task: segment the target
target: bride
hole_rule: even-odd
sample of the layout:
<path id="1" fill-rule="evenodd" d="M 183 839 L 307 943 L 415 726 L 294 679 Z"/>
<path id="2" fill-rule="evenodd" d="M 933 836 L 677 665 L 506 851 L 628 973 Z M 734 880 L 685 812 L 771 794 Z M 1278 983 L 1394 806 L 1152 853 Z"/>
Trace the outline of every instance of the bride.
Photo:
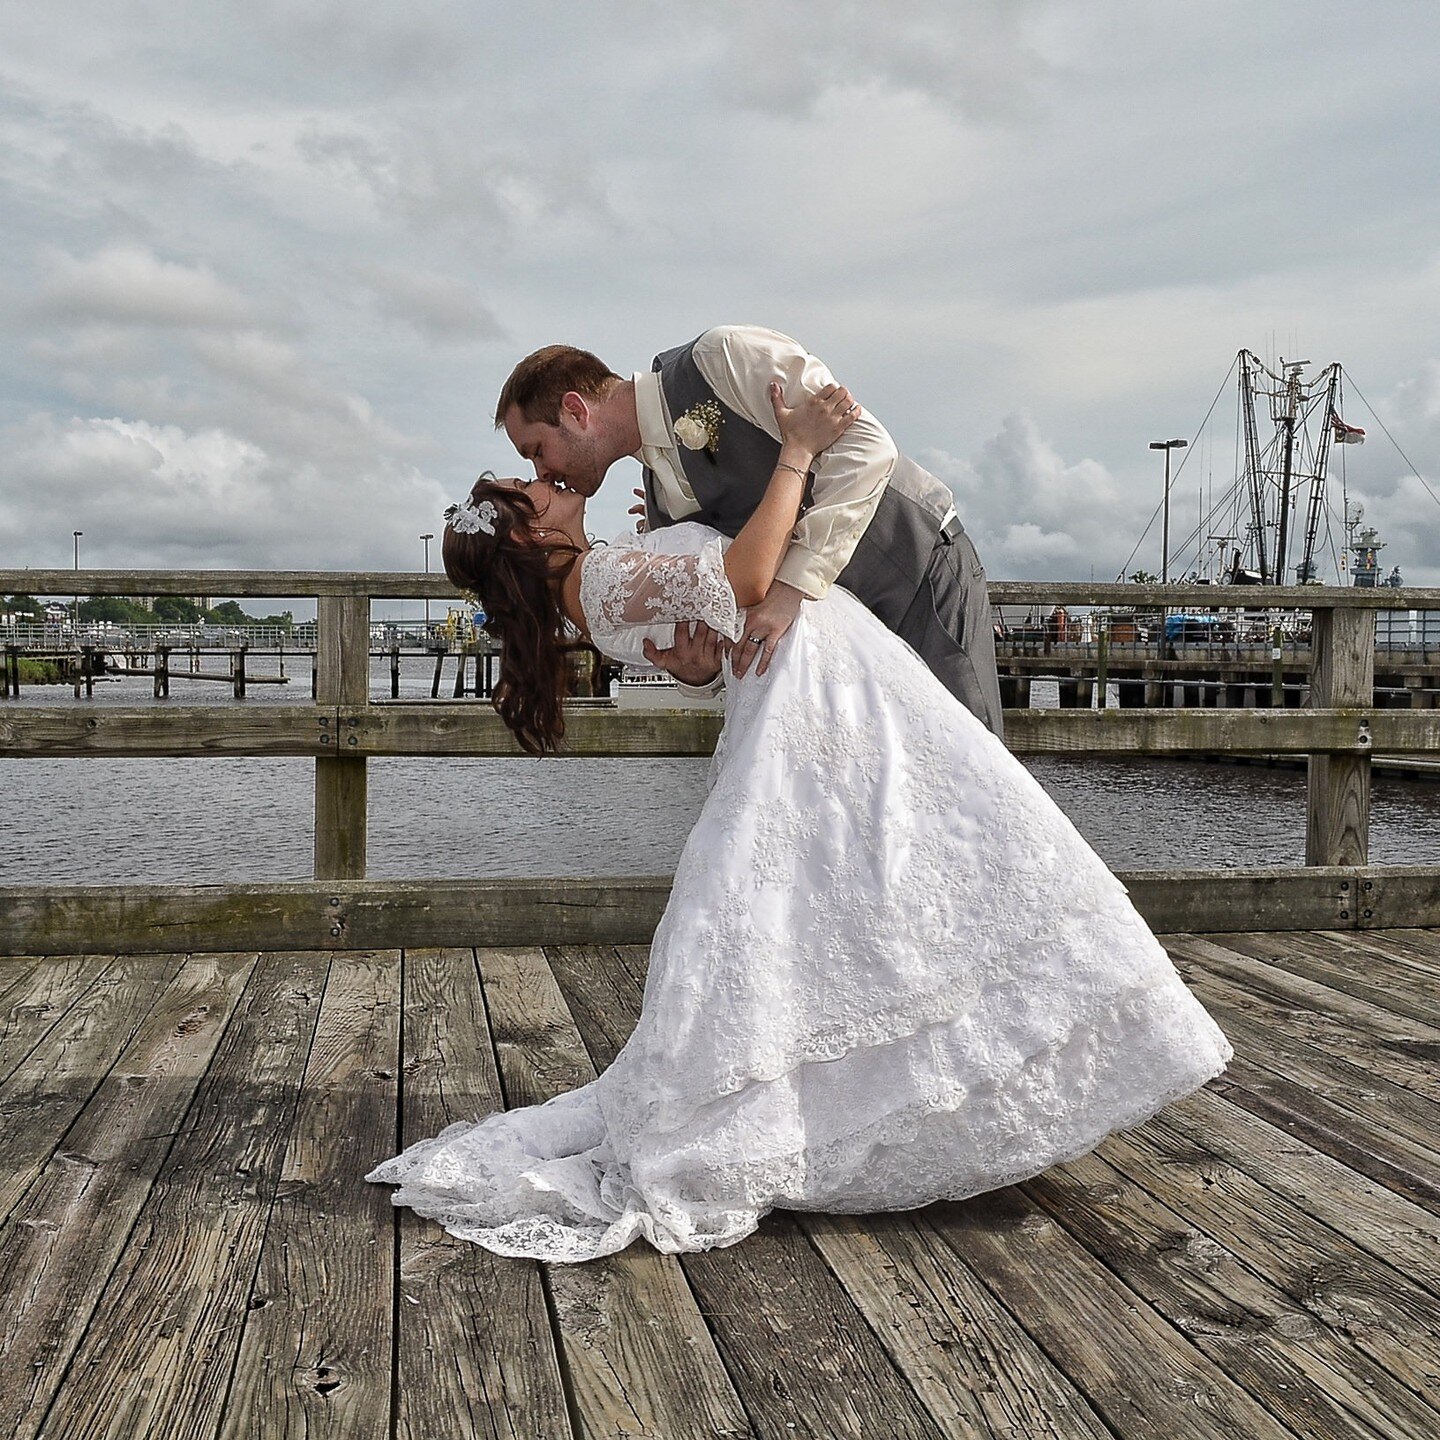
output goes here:
<path id="1" fill-rule="evenodd" d="M 545 1103 L 455 1124 L 375 1167 L 367 1179 L 399 1185 L 393 1200 L 500 1254 L 578 1262 L 618 1251 L 640 1235 L 666 1253 L 728 1246 L 746 1237 L 770 1208 L 863 1212 L 912 1208 L 1008 1185 L 1089 1150 L 1113 1130 L 1135 1125 L 1218 1074 L 1232 1053 L 1116 880 L 1029 773 L 866 607 L 838 586 L 805 606 L 764 674 L 730 675 L 708 796 L 678 862 L 671 898 L 653 938 L 642 1013 L 629 1041 L 597 1080 Z M 847 391 L 832 386 L 791 410 L 771 391 L 784 446 L 763 502 L 733 541 L 691 522 L 592 549 L 583 532 L 584 496 L 545 483 L 483 479 L 448 514 L 442 555 L 451 581 L 477 594 L 504 647 L 494 705 L 527 752 L 554 750 L 563 735 L 564 641 L 573 626 L 615 660 L 645 664 L 645 644 L 666 645 L 677 623 L 703 621 L 728 645 L 745 642 L 743 611 L 766 594 L 786 547 L 811 463 L 854 419 Z"/>

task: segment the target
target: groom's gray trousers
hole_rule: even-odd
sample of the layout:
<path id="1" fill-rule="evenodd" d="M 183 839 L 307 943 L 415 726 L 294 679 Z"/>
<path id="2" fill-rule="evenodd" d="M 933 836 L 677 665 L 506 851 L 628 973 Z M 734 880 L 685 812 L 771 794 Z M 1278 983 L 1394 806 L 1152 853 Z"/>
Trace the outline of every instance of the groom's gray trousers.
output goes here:
<path id="1" fill-rule="evenodd" d="M 939 534 L 921 584 L 895 632 L 917 651 L 937 678 L 997 736 L 1002 735 L 1002 714 L 994 642 L 994 624 L 984 571 L 972 542 L 956 520 L 951 520 Z"/>

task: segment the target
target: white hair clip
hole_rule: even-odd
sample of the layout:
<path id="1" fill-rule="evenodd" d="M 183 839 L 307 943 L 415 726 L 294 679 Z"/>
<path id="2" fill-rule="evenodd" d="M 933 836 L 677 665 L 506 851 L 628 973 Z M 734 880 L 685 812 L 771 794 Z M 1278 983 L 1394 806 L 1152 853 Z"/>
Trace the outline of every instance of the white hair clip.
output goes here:
<path id="1" fill-rule="evenodd" d="M 468 500 L 457 505 L 450 506 L 445 512 L 445 520 L 450 529 L 460 534 L 472 534 L 482 530 L 493 537 L 496 533 L 495 523 L 498 513 L 497 506 L 487 498 L 475 506 Z"/>

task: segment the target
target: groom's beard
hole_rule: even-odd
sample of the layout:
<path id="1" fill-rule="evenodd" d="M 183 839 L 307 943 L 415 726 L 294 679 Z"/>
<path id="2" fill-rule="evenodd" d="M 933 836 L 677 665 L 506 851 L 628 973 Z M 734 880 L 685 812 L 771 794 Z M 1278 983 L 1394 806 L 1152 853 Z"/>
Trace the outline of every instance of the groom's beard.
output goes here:
<path id="1" fill-rule="evenodd" d="M 565 488 L 587 497 L 593 496 L 598 490 L 612 462 L 593 439 L 587 436 L 583 441 L 574 443 L 567 459 L 566 473 L 559 479 Z"/>

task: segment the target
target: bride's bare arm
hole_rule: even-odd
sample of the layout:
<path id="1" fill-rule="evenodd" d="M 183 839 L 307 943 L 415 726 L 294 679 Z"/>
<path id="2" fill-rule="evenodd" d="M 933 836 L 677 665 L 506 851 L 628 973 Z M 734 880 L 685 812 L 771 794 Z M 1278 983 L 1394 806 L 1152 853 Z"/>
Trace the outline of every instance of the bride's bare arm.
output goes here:
<path id="1" fill-rule="evenodd" d="M 832 384 L 816 394 L 806 396 L 793 408 L 786 406 L 779 382 L 771 382 L 770 397 L 782 438 L 781 452 L 764 497 L 725 553 L 725 569 L 740 607 L 758 604 L 770 589 L 794 531 L 810 468 L 818 455 L 835 442 L 854 421 L 860 410 L 846 388 Z"/>

